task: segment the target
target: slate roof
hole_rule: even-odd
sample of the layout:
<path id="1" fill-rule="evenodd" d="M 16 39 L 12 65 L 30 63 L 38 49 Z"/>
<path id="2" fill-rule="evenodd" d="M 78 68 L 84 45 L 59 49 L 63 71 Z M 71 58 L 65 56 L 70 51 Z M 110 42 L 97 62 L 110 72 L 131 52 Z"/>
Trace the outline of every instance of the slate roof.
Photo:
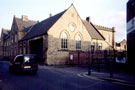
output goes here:
<path id="1" fill-rule="evenodd" d="M 105 39 L 95 27 L 92 23 L 90 23 L 87 21 L 83 21 L 83 22 L 85 26 L 88 31 L 88 32 L 92 38 L 93 39 L 101 40 L 105 40 Z"/>
<path id="2" fill-rule="evenodd" d="M 6 29 L 2 29 L 2 32 L 5 40 L 5 37 L 9 34 L 10 30 Z"/>
<path id="3" fill-rule="evenodd" d="M 10 36 L 10 31 L 5 37 L 4 39 L 8 39 Z"/>
<path id="4" fill-rule="evenodd" d="M 15 17 L 15 18 L 19 31 L 21 31 L 37 23 L 37 21 L 27 20 L 29 21 L 23 21 L 22 19 Z"/>
<path id="5" fill-rule="evenodd" d="M 2 29 L 4 34 L 7 34 L 11 31 L 7 29 Z"/>
<path id="6" fill-rule="evenodd" d="M 59 13 L 44 20 L 30 27 L 26 30 L 23 30 L 29 32 L 20 40 L 25 40 L 38 36 L 42 35 L 47 34 L 47 32 L 54 24 L 65 12 L 67 10 L 65 10 Z"/>

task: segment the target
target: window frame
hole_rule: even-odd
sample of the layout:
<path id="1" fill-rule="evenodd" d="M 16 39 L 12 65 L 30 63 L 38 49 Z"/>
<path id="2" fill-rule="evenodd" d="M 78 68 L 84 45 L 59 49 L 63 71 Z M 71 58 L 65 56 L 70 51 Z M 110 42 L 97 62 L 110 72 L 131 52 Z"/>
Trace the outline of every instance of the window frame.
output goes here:
<path id="1" fill-rule="evenodd" d="M 67 50 L 68 48 L 68 36 L 66 32 L 62 32 L 61 35 L 61 49 L 63 50 Z"/>
<path id="2" fill-rule="evenodd" d="M 95 47 L 96 49 L 95 44 L 96 43 L 92 43 L 91 46 L 91 54 L 94 54 L 95 52 Z"/>

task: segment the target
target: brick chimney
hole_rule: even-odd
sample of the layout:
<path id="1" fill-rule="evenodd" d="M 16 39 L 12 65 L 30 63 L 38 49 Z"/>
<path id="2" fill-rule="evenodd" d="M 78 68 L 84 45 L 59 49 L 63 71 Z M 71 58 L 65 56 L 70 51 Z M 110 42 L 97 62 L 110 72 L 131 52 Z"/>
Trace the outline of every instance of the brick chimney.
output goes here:
<path id="1" fill-rule="evenodd" d="M 86 17 L 86 22 L 87 20 L 90 24 L 91 22 L 91 17 L 89 16 L 90 17 Z"/>
<path id="2" fill-rule="evenodd" d="M 22 15 L 22 20 L 24 21 L 28 21 L 28 16 Z"/>

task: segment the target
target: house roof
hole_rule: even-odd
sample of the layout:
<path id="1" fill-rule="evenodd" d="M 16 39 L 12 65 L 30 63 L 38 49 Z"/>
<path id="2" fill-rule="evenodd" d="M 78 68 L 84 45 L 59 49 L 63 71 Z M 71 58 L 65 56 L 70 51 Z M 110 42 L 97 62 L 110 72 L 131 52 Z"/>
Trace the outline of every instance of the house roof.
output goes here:
<path id="1" fill-rule="evenodd" d="M 5 39 L 5 37 L 9 34 L 10 30 L 6 29 L 2 29 L 3 39 Z"/>
<path id="2" fill-rule="evenodd" d="M 124 39 L 119 43 L 126 43 L 126 40 Z"/>
<path id="3" fill-rule="evenodd" d="M 15 17 L 15 18 L 19 31 L 21 31 L 37 23 L 37 21 L 35 21 L 29 20 L 25 21 L 19 18 Z"/>
<path id="4" fill-rule="evenodd" d="M 6 29 L 2 29 L 2 30 L 4 34 L 7 34 L 11 31 L 7 29 Z"/>
<path id="5" fill-rule="evenodd" d="M 10 36 L 10 31 L 5 37 L 4 39 L 8 39 Z"/>
<path id="6" fill-rule="evenodd" d="M 84 20 L 83 22 L 85 26 L 88 31 L 88 32 L 92 38 L 93 39 L 101 40 L 105 40 L 105 39 L 95 27 L 92 23 L 88 23 L 90 22 Z"/>
<path id="7" fill-rule="evenodd" d="M 58 19 L 64 14 L 66 10 L 63 11 L 59 13 L 44 20 L 30 27 L 26 30 L 23 30 L 29 32 L 20 40 L 25 40 L 38 36 L 45 34 L 47 34 L 47 32 Z"/>

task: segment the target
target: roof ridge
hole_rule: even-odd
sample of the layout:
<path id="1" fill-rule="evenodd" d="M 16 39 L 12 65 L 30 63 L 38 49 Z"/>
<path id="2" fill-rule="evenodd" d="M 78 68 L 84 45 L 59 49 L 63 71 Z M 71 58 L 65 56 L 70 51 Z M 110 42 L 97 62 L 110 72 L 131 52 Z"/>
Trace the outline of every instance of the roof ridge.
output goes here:
<path id="1" fill-rule="evenodd" d="M 104 36 L 99 32 L 92 22 L 90 23 L 100 35 L 104 40 L 105 40 Z"/>
<path id="2" fill-rule="evenodd" d="M 28 31 L 30 31 L 20 40 L 24 40 L 32 38 L 43 34 L 47 33 L 47 32 L 58 20 L 67 10 L 66 8 L 65 10 L 64 10 L 61 12 L 54 15 L 43 20 L 38 23 L 37 23 L 32 26 L 31 25 L 31 29 L 30 27 Z"/>
<path id="3" fill-rule="evenodd" d="M 29 22 L 30 21 L 35 22 L 39 22 L 37 21 L 28 19 L 28 21 L 24 21 L 20 18 L 19 17 L 15 17 L 15 19 L 18 19 L 24 22 Z"/>
<path id="4" fill-rule="evenodd" d="M 112 28 L 104 26 L 93 24 L 94 26 L 106 29 L 112 29 Z"/>

